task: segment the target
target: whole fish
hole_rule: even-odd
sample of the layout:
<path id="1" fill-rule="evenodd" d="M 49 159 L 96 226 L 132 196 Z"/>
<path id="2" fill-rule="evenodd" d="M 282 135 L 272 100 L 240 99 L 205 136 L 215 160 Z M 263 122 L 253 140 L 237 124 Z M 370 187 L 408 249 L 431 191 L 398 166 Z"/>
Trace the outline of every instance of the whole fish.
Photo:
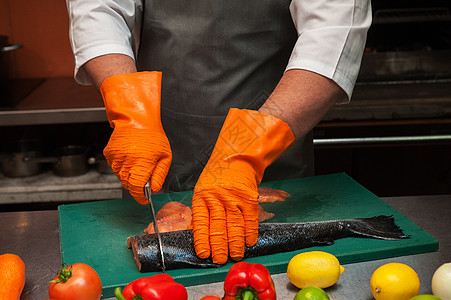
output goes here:
<path id="1" fill-rule="evenodd" d="M 259 239 L 254 247 L 246 247 L 244 257 L 247 258 L 268 255 L 283 252 L 293 251 L 319 245 L 332 245 L 336 239 L 347 237 L 364 237 L 388 240 L 397 240 L 409 237 L 395 224 L 393 216 L 377 216 L 370 218 L 352 219 L 297 223 L 268 223 L 259 225 Z M 194 248 L 193 235 L 192 230 L 177 231 L 160 233 L 163 246 L 166 269 L 216 267 L 220 267 L 209 259 L 201 259 L 197 257 Z M 161 271 L 157 238 L 153 234 L 133 235 L 127 239 L 127 245 L 134 251 L 134 260 L 141 272 L 148 272 Z"/>

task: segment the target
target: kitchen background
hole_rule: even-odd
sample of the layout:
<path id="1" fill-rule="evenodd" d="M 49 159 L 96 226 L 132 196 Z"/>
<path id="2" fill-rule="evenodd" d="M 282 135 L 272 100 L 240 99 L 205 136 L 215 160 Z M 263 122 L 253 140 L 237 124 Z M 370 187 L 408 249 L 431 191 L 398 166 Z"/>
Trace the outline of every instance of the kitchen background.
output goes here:
<path id="1" fill-rule="evenodd" d="M 369 32 L 367 46 L 353 100 L 350 104 L 335 107 L 314 130 L 317 175 L 340 172 L 345 172 L 378 196 L 450 194 L 451 186 L 451 24 L 450 4 L 445 1 L 397 1 L 373 0 L 373 25 Z M 120 182 L 104 166 L 101 154 L 111 132 L 105 114 L 101 97 L 92 86 L 78 86 L 73 79 L 73 59 L 68 37 L 68 19 L 65 1 L 56 0 L 27 1 L 23 0 L 0 0 L 0 36 L 4 36 L 10 45 L 20 44 L 21 48 L 1 53 L 0 136 L 2 166 L 0 176 L 0 210 L 47 209 L 61 203 L 118 198 L 122 196 Z M 19 164 L 21 168 L 10 168 Z"/>

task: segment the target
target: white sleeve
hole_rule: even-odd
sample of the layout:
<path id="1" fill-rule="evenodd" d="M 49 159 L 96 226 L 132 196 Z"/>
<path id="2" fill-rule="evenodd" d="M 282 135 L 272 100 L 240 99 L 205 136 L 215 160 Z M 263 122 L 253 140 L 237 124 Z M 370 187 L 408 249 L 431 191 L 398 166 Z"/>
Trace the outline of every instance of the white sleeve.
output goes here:
<path id="1" fill-rule="evenodd" d="M 105 54 L 116 53 L 125 54 L 135 59 L 135 50 L 139 41 L 139 36 L 142 14 L 142 4 L 140 0 L 66 0 L 70 23 L 69 30 L 69 36 L 75 60 L 74 78 L 81 84 L 91 84 L 89 77 L 80 67 L 85 63 L 91 59 Z"/>
<path id="2" fill-rule="evenodd" d="M 349 101 L 357 78 L 365 45 L 367 31 L 372 22 L 371 5 L 370 0 L 316 0 L 312 1 L 300 0 L 292 0 L 290 7 L 292 18 L 298 33 L 298 39 L 294 48 L 286 69 L 305 69 L 319 74 L 331 79 L 339 85 L 347 93 L 347 99 L 342 99 L 341 103 Z"/>

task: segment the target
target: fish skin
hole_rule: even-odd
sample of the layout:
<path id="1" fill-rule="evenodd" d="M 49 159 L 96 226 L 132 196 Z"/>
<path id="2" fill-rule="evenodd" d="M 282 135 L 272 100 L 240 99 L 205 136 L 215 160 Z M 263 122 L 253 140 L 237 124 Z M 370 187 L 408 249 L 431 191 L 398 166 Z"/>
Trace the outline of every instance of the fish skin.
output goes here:
<path id="1" fill-rule="evenodd" d="M 396 240 L 408 238 L 396 224 L 392 216 L 378 216 L 369 218 L 337 220 L 301 223 L 268 223 L 259 225 L 259 236 L 257 244 L 252 247 L 246 247 L 244 258 L 254 257 L 297 250 L 320 245 L 332 245 L 336 239 L 347 237 L 364 237 L 388 240 Z M 220 267 L 221 265 L 215 264 L 210 259 L 201 259 L 197 257 L 194 249 L 193 236 L 192 230 L 183 230 L 160 234 L 163 246 L 166 270 L 182 268 L 193 268 Z M 152 234 L 142 234 L 129 237 L 127 241 L 128 247 L 133 249 L 136 264 L 141 272 L 156 272 L 162 270 L 159 258 L 156 236 Z"/>

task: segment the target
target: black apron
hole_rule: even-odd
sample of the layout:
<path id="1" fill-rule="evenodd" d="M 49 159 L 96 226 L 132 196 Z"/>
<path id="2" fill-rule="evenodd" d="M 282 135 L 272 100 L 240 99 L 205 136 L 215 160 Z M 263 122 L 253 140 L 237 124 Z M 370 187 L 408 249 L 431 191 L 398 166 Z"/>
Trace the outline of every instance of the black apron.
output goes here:
<path id="1" fill-rule="evenodd" d="M 145 0 L 144 7 L 142 33 L 137 62 L 138 71 L 149 70 L 162 71 L 162 123 L 169 140 L 173 154 L 173 160 L 164 188 L 166 192 L 192 190 L 212 151 L 222 125 L 230 107 L 258 110 L 272 92 L 282 76 L 297 38 L 297 34 L 290 15 L 289 8 L 290 0 L 230 0 L 226 1 L 212 0 L 190 0 L 186 1 L 166 0 Z M 279 159 L 266 169 L 263 179 L 269 181 L 313 175 L 313 146 L 311 133 L 290 147 Z"/>

